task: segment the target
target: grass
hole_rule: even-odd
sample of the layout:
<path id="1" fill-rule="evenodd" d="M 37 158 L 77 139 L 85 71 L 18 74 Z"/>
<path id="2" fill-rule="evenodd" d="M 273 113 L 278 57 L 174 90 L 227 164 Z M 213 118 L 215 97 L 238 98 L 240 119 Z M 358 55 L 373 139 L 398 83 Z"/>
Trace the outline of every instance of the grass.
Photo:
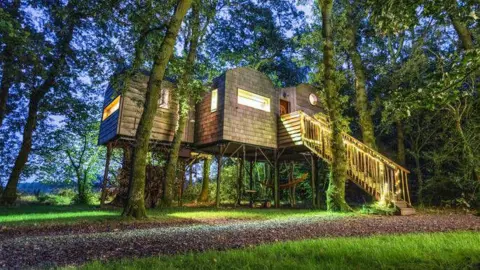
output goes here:
<path id="1" fill-rule="evenodd" d="M 121 221 L 128 222 L 139 222 L 127 219 L 121 217 L 121 209 L 110 209 L 102 210 L 95 206 L 55 206 L 26 204 L 15 207 L 0 207 L 0 226 L 11 226 L 68 225 L 82 223 L 90 223 L 113 222 Z M 149 219 L 141 222 L 169 221 L 187 219 L 194 220 L 223 219 L 264 220 L 277 219 L 283 219 L 303 217 L 340 218 L 351 214 L 330 213 L 325 211 L 316 210 L 294 209 L 259 209 L 237 208 L 222 209 L 186 207 L 182 208 L 174 208 L 163 208 L 148 210 Z"/>
<path id="2" fill-rule="evenodd" d="M 213 251 L 172 256 L 164 256 L 134 259 L 124 259 L 106 262 L 91 262 L 79 268 L 88 270 L 101 269 L 260 269 L 420 269 L 478 269 L 480 265 L 480 233 L 472 232 L 453 232 L 449 233 L 430 233 L 384 236 L 341 238 L 329 238 L 264 245 L 251 248 L 223 251 Z"/>

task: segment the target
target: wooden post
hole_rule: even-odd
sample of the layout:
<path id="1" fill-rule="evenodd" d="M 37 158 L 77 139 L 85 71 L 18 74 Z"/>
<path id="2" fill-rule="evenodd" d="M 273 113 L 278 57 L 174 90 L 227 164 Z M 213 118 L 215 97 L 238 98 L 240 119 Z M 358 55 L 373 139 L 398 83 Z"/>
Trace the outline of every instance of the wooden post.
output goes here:
<path id="1" fill-rule="evenodd" d="M 216 200 L 216 208 L 219 208 L 220 204 L 220 184 L 221 180 L 222 162 L 223 154 L 224 150 L 224 146 L 220 144 L 219 149 L 219 153 L 217 157 L 218 166 L 217 173 L 217 181 Z"/>
<path id="2" fill-rule="evenodd" d="M 249 182 L 249 186 L 250 192 L 249 198 L 249 206 L 252 207 L 253 207 L 253 192 L 252 194 L 253 186 L 253 170 L 254 162 L 252 161 L 250 161 Z"/>
<path id="3" fill-rule="evenodd" d="M 280 204 L 279 203 L 279 186 L 278 179 L 279 175 L 278 160 L 278 156 L 277 158 L 278 153 L 275 149 L 274 154 L 274 195 L 275 208 L 279 208 Z"/>
<path id="4" fill-rule="evenodd" d="M 107 194 L 107 190 L 106 189 L 108 180 L 109 170 L 110 161 L 111 157 L 112 147 L 111 143 L 108 143 L 107 146 L 106 158 L 106 162 L 104 170 L 104 174 L 102 184 L 102 188 L 100 202 L 100 206 L 102 207 L 104 206 Z"/>
<path id="5" fill-rule="evenodd" d="M 318 176 L 318 172 L 317 161 L 318 159 L 316 155 L 312 153 L 311 156 L 311 177 L 312 197 L 312 203 L 313 207 L 319 207 L 319 205 L 317 205 L 318 198 L 317 197 L 318 195 L 317 190 Z"/>

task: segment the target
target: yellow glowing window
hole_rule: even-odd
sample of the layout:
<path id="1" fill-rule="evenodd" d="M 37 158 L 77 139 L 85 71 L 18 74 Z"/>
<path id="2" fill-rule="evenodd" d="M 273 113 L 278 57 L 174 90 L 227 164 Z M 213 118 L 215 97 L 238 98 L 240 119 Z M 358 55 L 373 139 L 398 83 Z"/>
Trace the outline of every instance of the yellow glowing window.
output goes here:
<path id="1" fill-rule="evenodd" d="M 113 100 L 108 106 L 104 108 L 102 120 L 104 120 L 106 119 L 116 111 L 119 109 L 120 96 L 119 96 Z"/>
<path id="2" fill-rule="evenodd" d="M 211 96 L 211 112 L 215 112 L 217 110 L 218 100 L 218 89 L 216 89 L 212 91 Z"/>
<path id="3" fill-rule="evenodd" d="M 238 89 L 238 104 L 241 104 L 268 112 L 270 112 L 270 99 L 247 91 L 242 89 Z"/>

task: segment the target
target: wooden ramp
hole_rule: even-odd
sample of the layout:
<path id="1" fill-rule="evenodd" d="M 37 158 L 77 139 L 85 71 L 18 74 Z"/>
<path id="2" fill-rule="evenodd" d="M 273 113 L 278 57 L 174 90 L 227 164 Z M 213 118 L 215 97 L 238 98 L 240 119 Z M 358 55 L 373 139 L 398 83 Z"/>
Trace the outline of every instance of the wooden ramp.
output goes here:
<path id="1" fill-rule="evenodd" d="M 377 200 L 393 203 L 402 215 L 407 215 L 414 214 L 415 210 L 411 206 L 408 184 L 408 177 L 409 171 L 346 133 L 343 133 L 343 140 L 347 153 L 348 171 L 348 175 L 351 181 L 373 196 Z M 300 111 L 280 116 L 278 131 L 278 143 L 280 148 L 303 146 L 319 157 L 329 163 L 332 161 L 331 140 L 331 128 L 326 116 L 319 114 L 314 118 Z"/>

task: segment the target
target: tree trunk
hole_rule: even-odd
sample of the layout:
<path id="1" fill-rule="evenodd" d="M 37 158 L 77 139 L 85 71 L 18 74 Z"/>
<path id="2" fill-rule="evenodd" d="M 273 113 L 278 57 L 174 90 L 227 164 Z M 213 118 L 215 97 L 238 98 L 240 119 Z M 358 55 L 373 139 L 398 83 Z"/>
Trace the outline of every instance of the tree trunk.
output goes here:
<path id="1" fill-rule="evenodd" d="M 421 170 L 420 159 L 420 153 L 415 153 L 414 157 L 416 166 L 415 172 L 416 171 L 418 186 L 417 197 L 418 203 L 423 204 L 423 175 Z"/>
<path id="2" fill-rule="evenodd" d="M 397 120 L 396 122 L 397 134 L 397 158 L 400 165 L 404 166 L 406 162 L 405 140 L 405 139 L 403 122 L 402 124 L 401 120 Z"/>
<path id="3" fill-rule="evenodd" d="M 14 52 L 15 46 L 11 41 L 7 41 L 3 53 L 3 65 L 1 69 L 2 71 L 2 78 L 0 86 L 0 128 L 7 113 L 7 104 L 9 93 L 10 88 L 13 84 L 15 79 L 14 76 L 15 69 L 14 67 L 15 59 Z M 20 0 L 13 1 L 11 9 L 7 9 L 12 17 L 18 20 L 19 11 L 20 5 Z"/>
<path id="4" fill-rule="evenodd" d="M 350 12 L 349 16 L 351 19 L 349 22 L 346 34 L 349 46 L 348 54 L 351 60 L 354 69 L 355 77 L 356 103 L 356 110 L 359 116 L 359 119 L 363 142 L 374 149 L 376 149 L 375 137 L 374 132 L 374 127 L 369 107 L 366 86 L 366 79 L 364 71 L 364 68 L 360 54 L 357 48 L 357 22 L 354 18 L 355 15 Z"/>
<path id="5" fill-rule="evenodd" d="M 327 208 L 331 211 L 349 211 L 350 208 L 345 201 L 345 182 L 347 178 L 347 169 L 346 152 L 344 147 L 342 134 L 343 130 L 342 125 L 342 114 L 339 93 L 334 81 L 334 73 L 335 69 L 334 58 L 334 46 L 332 32 L 332 18 L 333 0 L 319 0 L 322 17 L 322 32 L 324 40 L 323 57 L 324 72 L 325 88 L 327 99 L 328 114 L 332 123 L 332 153 L 333 157 L 332 168 L 332 175 L 327 193 Z"/>
<path id="6" fill-rule="evenodd" d="M 139 219 L 146 218 L 146 212 L 144 200 L 145 176 L 146 162 L 151 132 L 154 118 L 158 108 L 157 103 L 160 96 L 162 83 L 167 65 L 172 54 L 176 39 L 182 22 L 185 15 L 191 6 L 192 0 L 179 0 L 177 7 L 171 19 L 164 39 L 158 53 L 155 58 L 148 84 L 143 111 L 137 130 L 133 155 L 133 160 L 128 199 L 127 203 L 122 214 L 124 216 L 130 216 Z"/>
<path id="7" fill-rule="evenodd" d="M 186 61 L 184 68 L 184 72 L 182 75 L 176 95 L 179 102 L 179 117 L 177 129 L 174 136 L 172 147 L 166 169 L 166 176 L 165 195 L 163 198 L 163 205 L 170 206 L 172 202 L 172 192 L 171 190 L 172 184 L 175 178 L 175 171 L 177 167 L 177 162 L 185 128 L 188 121 L 188 117 L 190 108 L 190 100 L 191 92 L 188 85 L 192 76 L 196 58 L 199 39 L 200 24 L 199 17 L 199 11 L 195 3 L 192 8 L 193 18 L 191 25 L 191 36 L 189 52 Z"/>
<path id="8" fill-rule="evenodd" d="M 6 187 L 1 199 L 2 203 L 11 204 L 15 202 L 17 195 L 17 187 L 19 179 L 27 161 L 31 150 L 33 133 L 35 130 L 37 122 L 37 116 L 39 109 L 40 102 L 50 89 L 55 86 L 56 80 L 63 70 L 66 63 L 66 58 L 70 43 L 73 37 L 75 26 L 75 22 L 71 22 L 67 27 L 65 35 L 61 37 L 58 43 L 58 59 L 53 64 L 48 73 L 47 77 L 41 85 L 37 88 L 32 90 L 29 102 L 27 119 L 24 127 L 21 147 L 16 159 Z"/>
<path id="9" fill-rule="evenodd" d="M 100 206 L 103 207 L 105 203 L 107 192 L 107 187 L 109 171 L 110 161 L 111 158 L 112 146 L 110 142 L 108 145 L 107 143 L 106 162 L 104 170 L 104 174 L 102 184 L 101 195 L 100 202 Z"/>
<path id="10" fill-rule="evenodd" d="M 456 0 L 453 0 L 449 1 L 444 1 L 444 6 L 455 30 L 461 42 L 463 50 L 470 50 L 474 48 L 474 46 L 471 32 L 470 31 L 467 27 L 462 21 L 462 19 L 458 17 L 457 12 L 458 14 L 458 9 L 457 2 Z"/>
<path id="11" fill-rule="evenodd" d="M 112 205 L 124 207 L 128 198 L 129 176 L 131 170 L 132 154 L 132 149 L 128 146 L 123 148 L 123 154 L 122 167 L 119 174 L 118 178 L 118 190 L 114 199 L 109 203 Z"/>
<path id="12" fill-rule="evenodd" d="M 203 172 L 202 187 L 198 200 L 200 202 L 208 202 L 209 197 L 209 193 L 210 173 L 210 168 L 212 159 L 210 158 L 205 158 L 204 161 L 203 168 Z"/>

